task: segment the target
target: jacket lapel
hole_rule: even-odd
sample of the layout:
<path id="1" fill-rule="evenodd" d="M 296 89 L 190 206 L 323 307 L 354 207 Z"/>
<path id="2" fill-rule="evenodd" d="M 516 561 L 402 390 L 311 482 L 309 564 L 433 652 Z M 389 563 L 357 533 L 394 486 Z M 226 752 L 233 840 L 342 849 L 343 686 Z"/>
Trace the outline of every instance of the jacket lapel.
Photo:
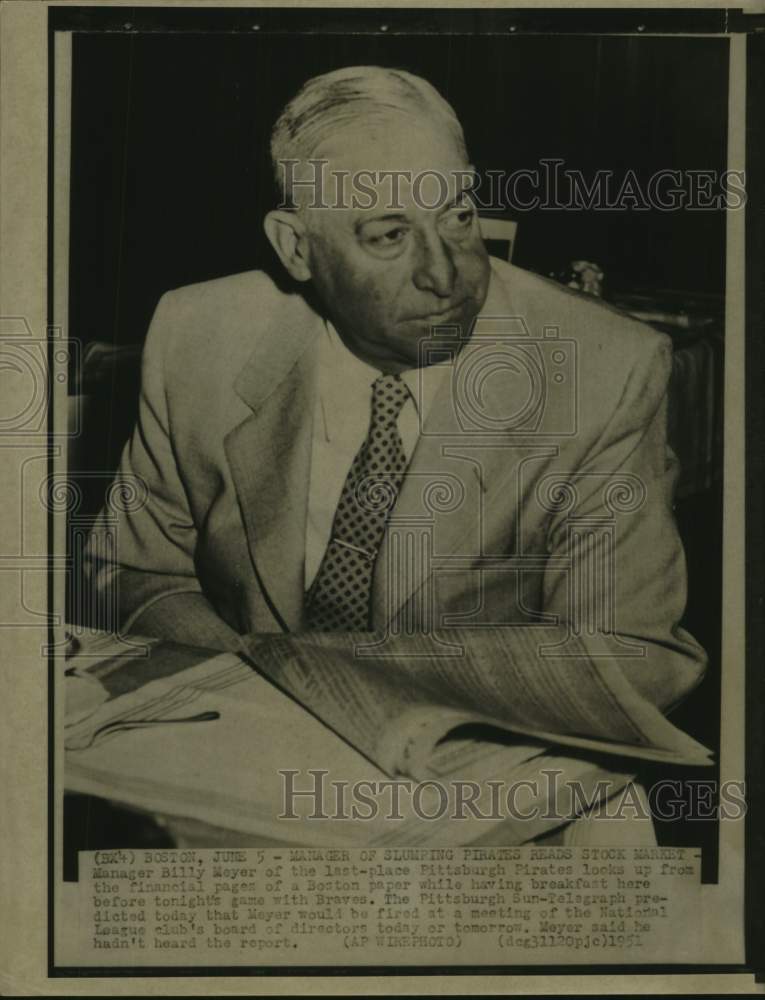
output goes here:
<path id="1" fill-rule="evenodd" d="M 305 539 L 315 391 L 311 348 L 321 327 L 321 319 L 301 300 L 290 302 L 290 307 L 275 320 L 263 340 L 264 347 L 255 351 L 235 382 L 235 390 L 253 411 L 225 437 L 225 447 L 254 566 L 273 613 L 283 627 L 291 631 L 300 629 L 303 602 Z"/>

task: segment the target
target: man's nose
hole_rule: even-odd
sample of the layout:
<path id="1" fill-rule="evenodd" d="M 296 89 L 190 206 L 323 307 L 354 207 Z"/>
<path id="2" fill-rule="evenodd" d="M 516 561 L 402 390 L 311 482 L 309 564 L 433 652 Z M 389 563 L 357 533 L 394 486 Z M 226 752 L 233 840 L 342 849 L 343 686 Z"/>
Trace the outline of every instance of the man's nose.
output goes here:
<path id="1" fill-rule="evenodd" d="M 437 233 L 422 236 L 418 250 L 418 257 L 413 276 L 415 286 L 422 291 L 427 291 L 445 299 L 453 293 L 456 270 L 450 248 Z"/>

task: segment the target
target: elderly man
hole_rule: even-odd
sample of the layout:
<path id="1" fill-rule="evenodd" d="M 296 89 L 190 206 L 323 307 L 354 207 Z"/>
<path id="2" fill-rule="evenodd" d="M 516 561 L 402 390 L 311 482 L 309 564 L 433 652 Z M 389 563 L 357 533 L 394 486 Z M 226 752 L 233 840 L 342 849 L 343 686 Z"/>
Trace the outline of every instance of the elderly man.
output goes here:
<path id="1" fill-rule="evenodd" d="M 117 588 L 122 629 L 212 647 L 238 649 L 243 634 L 332 629 L 431 632 L 454 624 L 466 628 L 548 626 L 564 653 L 573 636 L 594 654 L 616 657 L 638 690 L 665 709 L 695 685 L 703 670 L 703 652 L 679 626 L 685 599 L 684 561 L 670 506 L 675 465 L 665 443 L 666 394 L 671 352 L 667 338 L 597 303 L 487 255 L 468 191 L 471 170 L 460 125 L 452 109 L 426 81 L 399 70 L 354 66 L 311 79 L 285 109 L 273 130 L 272 153 L 283 204 L 265 217 L 265 231 L 296 290 L 286 293 L 261 271 L 241 274 L 169 292 L 157 308 L 145 348 L 139 422 L 122 458 L 121 476 L 139 475 L 148 489 L 145 505 L 116 517 L 116 560 L 107 558 L 95 531 L 90 563 L 98 589 Z"/>

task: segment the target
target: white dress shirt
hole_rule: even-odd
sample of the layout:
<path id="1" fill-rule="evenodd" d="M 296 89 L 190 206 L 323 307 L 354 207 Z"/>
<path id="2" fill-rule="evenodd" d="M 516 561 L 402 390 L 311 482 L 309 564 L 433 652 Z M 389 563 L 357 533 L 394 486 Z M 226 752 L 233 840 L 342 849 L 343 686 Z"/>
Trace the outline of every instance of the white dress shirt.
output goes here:
<path id="1" fill-rule="evenodd" d="M 330 538 L 333 521 L 344 483 L 354 459 L 368 433 L 371 415 L 372 385 L 382 372 L 355 356 L 345 345 L 332 325 L 327 322 L 318 346 L 316 371 L 317 389 L 314 418 L 306 536 L 305 587 L 309 588 L 319 568 Z M 398 418 L 398 426 L 407 461 L 411 460 L 424 421 L 438 384 L 449 370 L 448 364 L 440 363 L 426 368 L 403 371 L 401 377 L 409 391 L 409 399 L 404 403 Z"/>

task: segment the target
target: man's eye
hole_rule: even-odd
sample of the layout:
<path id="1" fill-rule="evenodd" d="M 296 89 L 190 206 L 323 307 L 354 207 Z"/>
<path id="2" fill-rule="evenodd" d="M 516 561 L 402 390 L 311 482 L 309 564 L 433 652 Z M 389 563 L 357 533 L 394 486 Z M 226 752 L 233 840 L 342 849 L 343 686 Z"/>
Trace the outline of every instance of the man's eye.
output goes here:
<path id="1" fill-rule="evenodd" d="M 382 233 L 370 236 L 368 241 L 374 245 L 380 247 L 393 246 L 401 242 L 404 238 L 407 230 L 403 227 L 396 227 Z"/>
<path id="2" fill-rule="evenodd" d="M 469 207 L 454 210 L 446 214 L 442 222 L 442 226 L 448 231 L 454 233 L 458 233 L 466 230 L 471 227 L 474 216 L 474 210 Z"/>

